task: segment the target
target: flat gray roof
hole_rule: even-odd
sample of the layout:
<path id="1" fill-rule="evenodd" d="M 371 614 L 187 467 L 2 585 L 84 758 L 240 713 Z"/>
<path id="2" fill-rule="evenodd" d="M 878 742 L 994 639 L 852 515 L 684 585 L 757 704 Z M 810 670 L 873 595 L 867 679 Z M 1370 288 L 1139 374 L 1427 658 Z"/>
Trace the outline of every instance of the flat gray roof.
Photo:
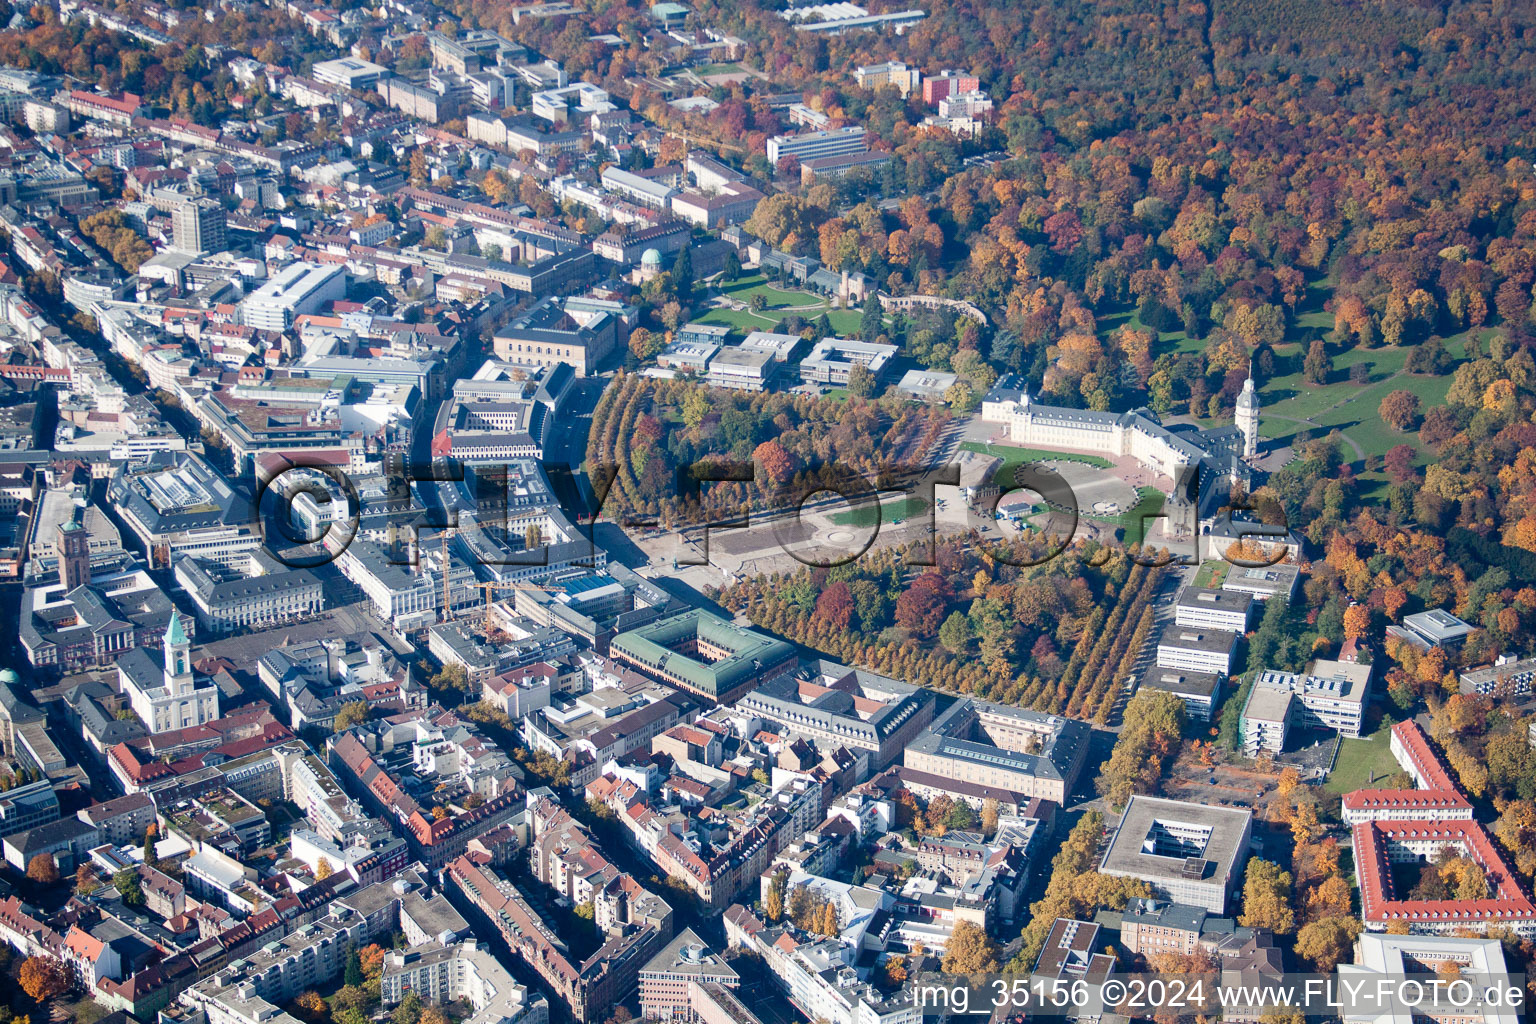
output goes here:
<path id="1" fill-rule="evenodd" d="M 1128 804 L 1102 863 L 1105 873 L 1144 878 L 1148 880 L 1218 881 L 1234 873 L 1246 854 L 1252 815 L 1250 811 L 1135 795 Z M 1151 852 L 1149 837 L 1156 829 L 1171 827 L 1206 831 L 1202 851 L 1185 856 L 1169 856 Z M 1197 876 L 1190 872 L 1191 860 L 1203 861 L 1203 869 Z"/>
<path id="2" fill-rule="evenodd" d="M 1220 653 L 1227 653 L 1235 648 L 1238 634 L 1234 632 L 1206 628 L 1171 625 L 1164 628 L 1159 638 L 1159 646 L 1181 649 Z"/>

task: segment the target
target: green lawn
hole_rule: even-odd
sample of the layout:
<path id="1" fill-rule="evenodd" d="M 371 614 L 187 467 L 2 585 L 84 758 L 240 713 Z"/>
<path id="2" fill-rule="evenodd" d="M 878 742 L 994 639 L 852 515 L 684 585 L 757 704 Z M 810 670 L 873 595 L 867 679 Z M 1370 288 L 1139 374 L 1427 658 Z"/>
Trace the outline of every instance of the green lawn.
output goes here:
<path id="1" fill-rule="evenodd" d="M 771 330 L 783 317 L 766 312 L 759 314 L 747 310 L 739 311 L 723 308 L 711 308 L 701 315 L 694 318 L 696 322 L 729 326 L 744 335 L 754 330 Z"/>
<path id="2" fill-rule="evenodd" d="M 1195 588 L 1218 589 L 1222 586 L 1227 574 L 1229 563 L 1222 561 L 1207 561 L 1201 565 L 1193 583 Z"/>
<path id="3" fill-rule="evenodd" d="M 753 294 L 762 294 L 769 307 L 784 306 L 820 306 L 829 308 L 829 304 L 825 298 L 814 293 L 796 290 L 784 290 L 770 283 L 760 273 L 740 278 L 723 289 L 724 293 L 739 301 L 750 303 Z"/>
<path id="4" fill-rule="evenodd" d="M 1160 514 L 1167 497 L 1153 487 L 1138 487 L 1139 498 L 1137 504 L 1114 519 L 1118 520 L 1124 531 L 1124 542 L 1128 545 L 1138 545 L 1143 542 L 1147 531 L 1156 527 L 1158 520 L 1146 518 Z"/>
<path id="5" fill-rule="evenodd" d="M 1451 381 L 1450 375 L 1424 376 L 1402 373 L 1408 350 L 1391 348 L 1355 349 L 1336 355 L 1330 383 L 1320 386 L 1306 384 L 1300 372 L 1277 377 L 1261 389 L 1261 435 L 1286 442 L 1302 429 L 1319 436 L 1336 427 L 1359 446 L 1364 456 L 1381 455 L 1398 444 L 1408 444 L 1425 458 L 1414 432 L 1399 433 L 1382 422 L 1377 409 L 1382 399 L 1393 390 L 1407 390 L 1418 396 L 1424 409 L 1443 404 Z M 1365 384 L 1352 383 L 1348 378 L 1349 368 L 1362 363 L 1368 368 Z M 1299 351 L 1299 344 L 1277 346 L 1277 354 L 1288 357 Z M 1345 460 L 1356 461 L 1355 450 L 1346 445 Z M 1460 339 L 1453 350 L 1464 348 L 1464 339 Z M 1294 420 L 1312 420 L 1310 424 Z"/>
<path id="6" fill-rule="evenodd" d="M 899 519 L 903 520 L 927 512 L 927 502 L 920 498 L 908 496 L 889 502 L 882 502 L 880 506 L 880 514 L 884 523 L 892 523 Z M 875 508 L 871 505 L 865 504 L 845 512 L 831 514 L 828 519 L 836 525 L 866 528 L 875 524 Z"/>
<path id="7" fill-rule="evenodd" d="M 738 311 L 721 308 L 712 308 L 693 318 L 693 322 L 724 325 L 730 327 L 742 336 L 755 330 L 772 331 L 787 315 L 799 315 L 808 320 L 818 319 L 822 314 L 817 312 L 791 314 L 772 310 L 755 313 L 749 310 Z M 857 334 L 861 316 L 858 312 L 839 310 L 825 310 L 833 331 L 836 335 L 844 337 Z"/>
<path id="8" fill-rule="evenodd" d="M 960 448 L 1001 458 L 1002 464 L 992 478 L 1001 488 L 1012 486 L 1015 468 L 1022 463 L 1031 463 L 1055 460 L 1078 462 L 1101 468 L 1112 468 L 1112 463 L 1108 460 L 1089 454 L 1059 452 L 1039 449 L 975 442 L 962 442 Z"/>
<path id="9" fill-rule="evenodd" d="M 760 311 L 711 308 L 695 318 L 697 322 L 726 325 L 743 334 L 756 330 L 771 330 L 787 316 L 798 316 L 807 321 L 812 321 L 826 315 L 834 333 L 840 336 L 850 336 L 858 331 L 863 316 L 860 310 L 834 309 L 826 298 L 807 291 L 782 289 L 770 283 L 760 274 L 752 274 L 730 283 L 721 289 L 724 294 L 739 302 L 750 304 L 753 294 L 762 294 L 766 307 Z M 811 309 L 791 309 L 805 306 L 816 307 Z"/>
<path id="10" fill-rule="evenodd" d="M 1390 732 L 1394 722 L 1384 717 L 1375 732 L 1369 736 L 1358 739 L 1343 739 L 1335 766 L 1325 781 L 1324 788 L 1330 792 L 1342 794 L 1380 784 L 1383 779 L 1398 772 L 1400 768 L 1390 750 Z"/>
<path id="11" fill-rule="evenodd" d="M 711 64 L 696 69 L 695 74 L 702 78 L 718 75 L 742 74 L 742 68 L 733 62 L 725 64 Z"/>

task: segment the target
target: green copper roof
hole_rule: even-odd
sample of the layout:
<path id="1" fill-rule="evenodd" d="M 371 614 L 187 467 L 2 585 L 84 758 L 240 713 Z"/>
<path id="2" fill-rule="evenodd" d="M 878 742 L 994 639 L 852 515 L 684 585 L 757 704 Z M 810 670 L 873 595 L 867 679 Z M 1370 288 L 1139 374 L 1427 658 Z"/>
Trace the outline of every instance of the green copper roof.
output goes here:
<path id="1" fill-rule="evenodd" d="M 701 692 L 716 697 L 767 668 L 793 656 L 793 648 L 784 641 L 742 627 L 702 611 L 693 610 L 620 633 L 611 641 L 610 650 L 632 661 L 683 680 Z M 677 649 L 699 639 L 727 652 L 727 656 L 713 661 L 680 653 Z"/>
<path id="2" fill-rule="evenodd" d="M 189 642 L 182 626 L 178 611 L 173 609 L 167 632 L 167 642 L 173 645 L 185 644 Z"/>

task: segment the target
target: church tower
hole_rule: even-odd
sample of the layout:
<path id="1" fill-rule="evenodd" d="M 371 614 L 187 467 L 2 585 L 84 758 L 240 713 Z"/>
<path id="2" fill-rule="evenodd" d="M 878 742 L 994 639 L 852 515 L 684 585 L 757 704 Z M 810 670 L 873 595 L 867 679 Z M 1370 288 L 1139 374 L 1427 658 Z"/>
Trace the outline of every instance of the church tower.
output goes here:
<path id="1" fill-rule="evenodd" d="M 85 527 L 72 519 L 57 526 L 56 545 L 59 558 L 60 580 L 66 593 L 90 582 L 91 576 L 90 567 L 89 534 Z"/>
<path id="2" fill-rule="evenodd" d="M 1235 424 L 1243 435 L 1243 458 L 1250 458 L 1257 455 L 1260 409 L 1252 373 L 1251 359 L 1249 374 L 1236 401 Z"/>
<path id="3" fill-rule="evenodd" d="M 164 669 L 165 685 L 170 694 L 182 694 L 191 691 L 195 684 L 190 658 L 190 642 L 182 626 L 178 611 L 174 609 L 164 639 Z"/>

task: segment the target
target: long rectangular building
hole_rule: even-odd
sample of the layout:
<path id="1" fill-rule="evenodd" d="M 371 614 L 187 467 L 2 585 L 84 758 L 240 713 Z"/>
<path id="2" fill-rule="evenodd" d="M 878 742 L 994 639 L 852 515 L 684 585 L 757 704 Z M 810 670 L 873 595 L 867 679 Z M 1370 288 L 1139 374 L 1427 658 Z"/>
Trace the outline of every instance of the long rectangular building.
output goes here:
<path id="1" fill-rule="evenodd" d="M 1085 723 L 1028 710 L 966 699 L 957 701 L 906 747 L 903 762 L 906 767 L 938 776 L 1062 803 L 1073 789 L 1087 752 L 1091 730 Z"/>
<path id="2" fill-rule="evenodd" d="M 824 660 L 813 663 L 797 676 L 775 679 L 746 694 L 735 706 L 740 713 L 756 715 L 775 722 L 790 733 L 805 736 L 817 742 L 869 752 L 872 772 L 892 764 L 918 733 L 932 721 L 935 701 L 931 691 L 879 675 Z"/>

